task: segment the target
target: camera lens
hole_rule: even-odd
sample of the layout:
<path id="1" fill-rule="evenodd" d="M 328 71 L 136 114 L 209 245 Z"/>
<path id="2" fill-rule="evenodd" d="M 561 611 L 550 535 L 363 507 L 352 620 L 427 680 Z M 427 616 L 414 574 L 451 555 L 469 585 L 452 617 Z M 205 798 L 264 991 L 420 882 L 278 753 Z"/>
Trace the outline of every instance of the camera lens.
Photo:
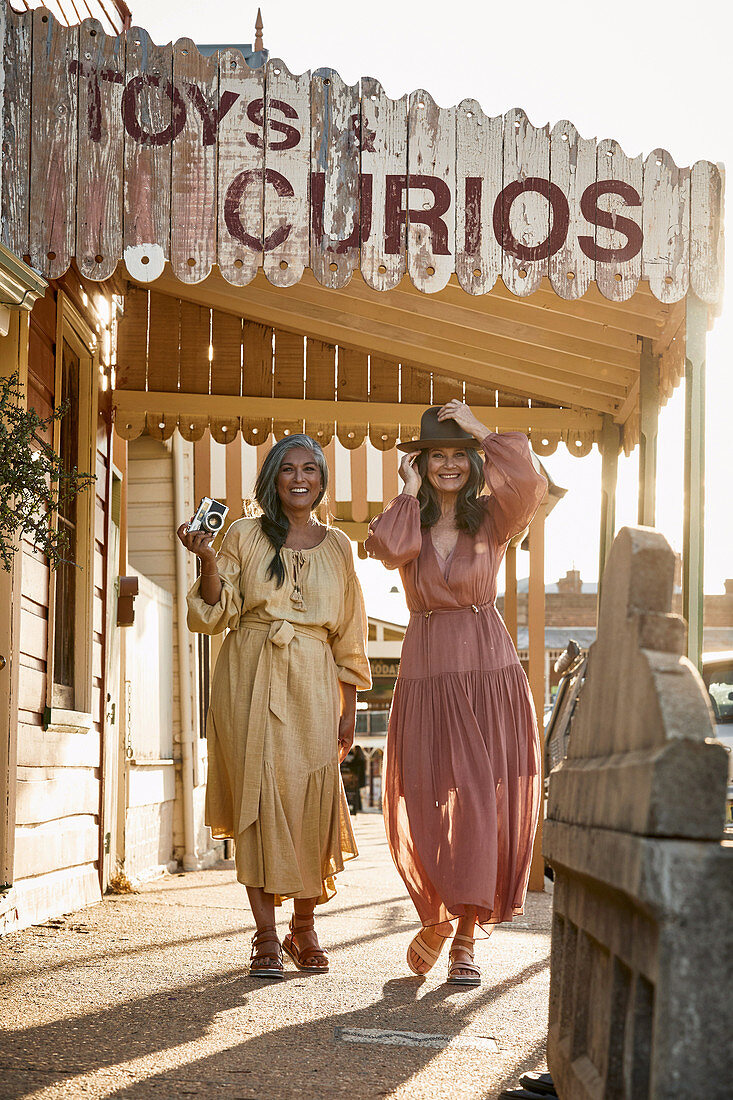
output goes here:
<path id="1" fill-rule="evenodd" d="M 222 525 L 222 517 L 217 514 L 208 514 L 206 521 L 207 526 L 210 531 L 218 531 Z"/>

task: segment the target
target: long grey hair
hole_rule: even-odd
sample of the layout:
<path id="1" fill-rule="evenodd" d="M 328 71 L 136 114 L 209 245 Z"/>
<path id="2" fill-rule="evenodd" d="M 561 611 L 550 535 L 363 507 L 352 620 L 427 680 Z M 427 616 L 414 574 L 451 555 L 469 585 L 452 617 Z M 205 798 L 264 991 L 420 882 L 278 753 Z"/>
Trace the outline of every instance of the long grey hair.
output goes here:
<path id="1" fill-rule="evenodd" d="M 262 530 L 272 545 L 275 552 L 269 564 L 267 575 L 268 579 L 276 578 L 278 588 L 284 583 L 285 570 L 281 554 L 289 529 L 289 521 L 283 510 L 277 488 L 277 478 L 288 451 L 301 446 L 312 453 L 321 473 L 321 490 L 313 505 L 313 511 L 325 497 L 328 485 L 328 469 L 324 453 L 319 443 L 306 434 L 294 434 L 279 440 L 267 454 L 255 483 L 254 496 L 262 512 L 260 519 Z"/>

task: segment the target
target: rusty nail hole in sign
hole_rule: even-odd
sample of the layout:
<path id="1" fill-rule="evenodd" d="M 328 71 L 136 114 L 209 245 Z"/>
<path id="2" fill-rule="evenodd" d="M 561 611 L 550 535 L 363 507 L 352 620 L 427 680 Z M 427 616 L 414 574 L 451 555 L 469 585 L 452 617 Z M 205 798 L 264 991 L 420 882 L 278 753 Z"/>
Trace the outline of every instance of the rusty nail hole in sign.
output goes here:
<path id="1" fill-rule="evenodd" d="M 371 98 L 372 101 L 376 102 L 377 98 L 376 94 L 372 94 L 370 98 Z"/>
<path id="2" fill-rule="evenodd" d="M 228 429 L 226 425 L 223 425 L 221 429 L 222 433 L 225 434 L 227 433 Z"/>
<path id="3" fill-rule="evenodd" d="M 614 279 L 618 282 L 622 281 L 622 275 L 619 271 L 614 274 Z"/>
<path id="4" fill-rule="evenodd" d="M 336 271 L 338 270 L 338 266 L 337 262 L 334 261 L 329 264 L 329 269 L 332 271 Z"/>
<path id="5" fill-rule="evenodd" d="M 566 277 L 567 281 L 573 281 L 575 277 L 575 273 L 573 272 L 567 272 Z"/>
<path id="6" fill-rule="evenodd" d="M 521 279 L 525 279 L 527 276 L 527 270 L 523 268 L 522 268 L 518 270 L 518 275 Z"/>
<path id="7" fill-rule="evenodd" d="M 243 265 L 243 260 L 240 258 L 236 258 L 234 261 L 234 267 L 238 269 L 241 269 Z"/>
<path id="8" fill-rule="evenodd" d="M 287 429 L 287 427 L 284 431 L 284 435 L 286 436 L 290 435 L 290 429 Z"/>
<path id="9" fill-rule="evenodd" d="M 196 266 L 196 262 L 195 258 L 191 257 L 189 257 L 187 261 L 187 266 L 192 267 Z"/>
<path id="10" fill-rule="evenodd" d="M 480 268 L 474 268 L 473 271 L 473 276 L 476 278 L 480 278 L 482 273 Z"/>
<path id="11" fill-rule="evenodd" d="M 323 83 L 325 86 L 329 86 L 331 82 L 329 78 L 325 78 L 323 79 Z"/>
<path id="12" fill-rule="evenodd" d="M 321 437 L 323 436 L 323 431 L 320 431 L 320 429 L 317 433 L 318 436 Z"/>
<path id="13" fill-rule="evenodd" d="M 549 440 L 546 438 L 541 439 L 542 445 L 546 445 L 545 446 L 549 444 Z"/>
<path id="14" fill-rule="evenodd" d="M 388 435 L 386 434 L 382 434 L 381 438 L 383 441 L 387 441 L 388 437 Z"/>
<path id="15" fill-rule="evenodd" d="M 44 15 L 42 18 L 42 22 L 45 23 L 49 22 L 48 21 L 48 17 Z"/>
<path id="16" fill-rule="evenodd" d="M 468 118 L 472 118 L 473 116 L 473 112 L 469 110 L 466 111 L 466 115 Z"/>
<path id="17" fill-rule="evenodd" d="M 142 256 L 141 258 L 141 262 L 144 266 L 145 265 L 149 264 L 150 260 L 151 259 L 147 256 Z"/>
<path id="18" fill-rule="evenodd" d="M 278 68 L 274 68 L 273 71 L 274 75 L 279 76 L 281 72 L 282 71 Z"/>
<path id="19" fill-rule="evenodd" d="M 189 425 L 189 430 L 193 431 L 195 428 L 194 422 Z"/>
<path id="20" fill-rule="evenodd" d="M 383 264 L 379 264 L 378 269 L 379 273 L 381 274 L 385 274 L 387 270 L 386 266 Z"/>
<path id="21" fill-rule="evenodd" d="M 128 422 L 126 426 L 127 430 L 131 430 L 132 428 L 132 424 Z"/>
<path id="22" fill-rule="evenodd" d="M 102 263 L 104 258 L 102 254 L 96 254 L 95 257 L 95 263 L 99 264 Z"/>
<path id="23" fill-rule="evenodd" d="M 237 67 L 237 63 L 235 59 L 231 59 L 233 60 L 230 60 L 230 69 L 235 71 Z"/>
<path id="24" fill-rule="evenodd" d="M 425 107 L 425 103 L 421 101 L 417 104 L 418 109 L 424 109 Z"/>
<path id="25" fill-rule="evenodd" d="M 672 285 L 673 281 L 673 280 L 672 276 L 668 275 L 666 275 L 664 280 L 666 285 Z"/>
<path id="26" fill-rule="evenodd" d="M 252 434 L 254 435 L 258 434 L 259 430 L 258 428 L 254 427 L 252 430 Z"/>
<path id="27" fill-rule="evenodd" d="M 56 259 L 56 253 L 53 251 L 49 251 L 47 254 L 47 259 L 52 260 Z"/>
<path id="28" fill-rule="evenodd" d="M 288 262 L 285 260 L 281 260 L 279 265 L 281 270 L 286 270 L 288 267 Z"/>
<path id="29" fill-rule="evenodd" d="M 432 266 L 428 266 L 426 269 L 426 273 L 430 276 L 434 275 L 435 273 L 435 268 Z"/>
<path id="30" fill-rule="evenodd" d="M 162 430 L 163 429 L 165 428 L 165 423 L 164 421 L 160 421 L 158 424 L 158 428 Z"/>
<path id="31" fill-rule="evenodd" d="M 565 142 L 569 141 L 569 137 L 567 133 L 563 133 L 561 136 L 561 140 Z"/>
<path id="32" fill-rule="evenodd" d="M 662 165 L 662 161 L 659 157 L 657 160 L 656 158 L 656 164 L 657 166 L 661 166 Z"/>
<path id="33" fill-rule="evenodd" d="M 348 438 L 350 439 L 354 438 L 355 433 L 353 432 L 349 432 L 348 434 Z"/>
<path id="34" fill-rule="evenodd" d="M 610 150 L 610 149 L 606 151 L 606 155 L 609 159 L 610 158 L 613 156 L 613 150 Z"/>
<path id="35" fill-rule="evenodd" d="M 89 31 L 91 37 L 95 37 L 97 33 L 95 29 L 91 29 L 90 32 Z"/>
<path id="36" fill-rule="evenodd" d="M 184 55 L 186 55 L 188 54 L 188 50 L 186 49 L 182 49 L 181 53 Z"/>

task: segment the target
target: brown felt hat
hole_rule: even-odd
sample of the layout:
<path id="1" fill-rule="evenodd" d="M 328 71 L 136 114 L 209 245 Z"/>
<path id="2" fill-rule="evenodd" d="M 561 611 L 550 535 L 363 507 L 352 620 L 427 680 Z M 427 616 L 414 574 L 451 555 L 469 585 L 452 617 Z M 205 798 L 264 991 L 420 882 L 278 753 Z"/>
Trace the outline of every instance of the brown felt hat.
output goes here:
<path id="1" fill-rule="evenodd" d="M 442 446 L 473 448 L 477 448 L 481 446 L 480 442 L 461 428 L 454 419 L 439 420 L 437 415 L 442 406 L 434 406 L 426 410 L 421 417 L 420 435 L 418 439 L 402 442 L 397 445 L 398 449 L 407 452 Z"/>

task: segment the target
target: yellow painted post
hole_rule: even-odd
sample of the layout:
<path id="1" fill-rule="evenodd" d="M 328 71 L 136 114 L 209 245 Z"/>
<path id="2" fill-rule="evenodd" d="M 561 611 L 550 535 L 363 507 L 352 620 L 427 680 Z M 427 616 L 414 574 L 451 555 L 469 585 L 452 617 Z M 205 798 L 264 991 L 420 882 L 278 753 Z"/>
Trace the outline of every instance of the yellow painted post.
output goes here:
<path id="1" fill-rule="evenodd" d="M 18 544 L 10 571 L 0 568 L 0 889 L 12 885 L 14 869 L 18 704 L 20 612 L 22 576 L 22 550 Z M 10 314 L 8 335 L 0 338 L 0 377 L 6 377 L 18 371 L 19 381 L 23 389 L 23 404 L 27 393 L 29 312 L 12 310 Z"/>
<path id="2" fill-rule="evenodd" d="M 655 521 L 658 422 L 660 401 L 659 394 L 659 357 L 653 354 L 651 338 L 641 338 L 639 401 L 640 405 L 640 416 L 638 524 L 654 527 Z"/>
<path id="3" fill-rule="evenodd" d="M 620 431 L 610 415 L 606 415 L 599 444 L 602 458 L 601 481 L 601 511 L 599 545 L 598 602 L 599 608 L 603 575 L 615 534 L 615 508 L 618 462 L 620 446 Z"/>
<path id="4" fill-rule="evenodd" d="M 504 616 L 505 624 L 516 649 L 517 648 L 518 630 L 517 572 L 516 555 L 517 549 L 516 545 L 510 544 L 507 549 L 505 559 L 505 583 Z"/>
<path id="5" fill-rule="evenodd" d="M 703 632 L 704 510 L 705 436 L 705 366 L 706 354 L 707 306 L 690 291 L 686 300 L 685 431 L 682 581 L 683 613 L 688 625 L 688 657 L 699 668 L 702 650 Z"/>
<path id="6" fill-rule="evenodd" d="M 529 683 L 534 703 L 540 736 L 540 778 L 542 791 L 544 786 L 543 762 L 543 721 L 545 690 L 545 562 L 545 531 L 546 504 L 542 503 L 529 528 L 529 545 L 530 567 L 528 603 L 528 617 Z M 544 891 L 544 866 L 542 853 L 543 812 L 541 808 L 533 851 L 529 882 L 529 890 Z M 541 807 L 545 798 L 541 796 Z"/>

